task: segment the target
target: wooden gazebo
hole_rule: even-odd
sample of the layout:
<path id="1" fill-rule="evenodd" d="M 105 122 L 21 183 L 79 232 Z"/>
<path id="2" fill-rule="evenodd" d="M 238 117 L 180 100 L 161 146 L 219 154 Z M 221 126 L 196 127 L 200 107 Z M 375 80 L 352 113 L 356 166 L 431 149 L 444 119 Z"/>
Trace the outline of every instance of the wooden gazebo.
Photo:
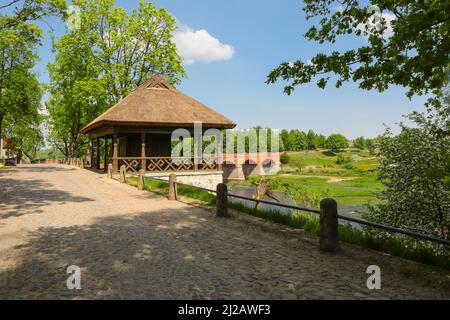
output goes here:
<path id="1" fill-rule="evenodd" d="M 141 168 L 150 173 L 159 172 L 183 172 L 220 171 L 220 161 L 210 161 L 205 159 L 198 163 L 192 159 L 187 159 L 174 161 L 171 157 L 171 137 L 173 130 L 180 128 L 192 131 L 196 122 L 201 122 L 204 129 L 214 128 L 219 129 L 230 129 L 236 126 L 232 121 L 201 103 L 185 95 L 174 88 L 161 76 L 154 76 L 140 86 L 119 102 L 82 129 L 82 133 L 90 135 L 91 141 L 91 166 L 100 170 L 103 161 L 105 170 L 109 163 L 113 163 L 113 171 L 117 173 L 120 167 L 124 164 L 128 173 L 137 173 Z"/>

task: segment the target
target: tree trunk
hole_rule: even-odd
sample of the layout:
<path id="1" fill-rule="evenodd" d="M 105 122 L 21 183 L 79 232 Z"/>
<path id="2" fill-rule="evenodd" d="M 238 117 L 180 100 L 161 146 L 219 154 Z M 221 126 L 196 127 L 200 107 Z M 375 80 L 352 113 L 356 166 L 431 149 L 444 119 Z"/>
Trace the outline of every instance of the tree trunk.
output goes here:
<path id="1" fill-rule="evenodd" d="M 259 183 L 255 184 L 256 185 L 255 196 L 254 194 L 255 199 L 260 200 L 264 200 L 268 190 L 268 182 L 267 180 L 263 178 Z M 261 208 L 263 204 L 259 202 L 256 202 L 255 210 L 256 209 L 261 209 Z"/>

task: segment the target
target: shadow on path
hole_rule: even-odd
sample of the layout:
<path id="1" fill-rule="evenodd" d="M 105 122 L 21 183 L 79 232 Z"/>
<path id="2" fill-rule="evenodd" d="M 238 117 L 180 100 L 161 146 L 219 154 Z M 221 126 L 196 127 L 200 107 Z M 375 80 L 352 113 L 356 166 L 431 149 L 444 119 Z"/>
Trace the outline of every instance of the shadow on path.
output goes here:
<path id="1" fill-rule="evenodd" d="M 41 207 L 45 206 L 52 203 L 59 203 L 93 201 L 92 199 L 85 197 L 72 195 L 71 193 L 62 190 L 56 189 L 54 185 L 44 180 L 38 179 L 20 179 L 16 178 L 14 173 L 6 176 L 1 176 L 0 203 L 0 219 L 6 219 L 10 217 L 19 217 L 27 214 L 42 213 Z M 45 170 L 49 168 L 40 168 L 38 171 L 45 174 Z M 28 168 L 22 168 L 18 170 L 31 170 Z M 51 172 L 55 171 L 52 167 Z"/>

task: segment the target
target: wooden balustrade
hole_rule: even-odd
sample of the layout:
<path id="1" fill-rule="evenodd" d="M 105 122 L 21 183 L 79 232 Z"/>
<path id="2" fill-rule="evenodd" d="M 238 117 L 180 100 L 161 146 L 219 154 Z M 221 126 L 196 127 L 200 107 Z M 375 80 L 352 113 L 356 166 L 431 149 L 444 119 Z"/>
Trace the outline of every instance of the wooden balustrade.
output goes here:
<path id="1" fill-rule="evenodd" d="M 117 159 L 119 167 L 124 165 L 127 173 L 138 174 L 141 169 L 142 171 L 142 164 L 146 165 L 145 170 L 149 172 L 170 172 L 203 171 L 215 171 L 220 170 L 220 166 L 217 161 L 217 158 L 202 158 L 196 166 L 194 162 L 194 158 L 176 157 L 178 158 L 166 157 L 118 157 Z"/>

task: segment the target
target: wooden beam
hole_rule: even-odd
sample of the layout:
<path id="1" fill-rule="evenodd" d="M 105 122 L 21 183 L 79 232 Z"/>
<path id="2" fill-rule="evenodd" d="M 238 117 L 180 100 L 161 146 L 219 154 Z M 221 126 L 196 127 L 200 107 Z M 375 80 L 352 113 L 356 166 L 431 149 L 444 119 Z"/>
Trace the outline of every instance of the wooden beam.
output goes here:
<path id="1" fill-rule="evenodd" d="M 91 135 L 89 146 L 90 158 L 90 166 L 91 170 L 93 168 L 94 156 L 94 152 L 93 139 Z"/>
<path id="2" fill-rule="evenodd" d="M 141 153 L 142 163 L 141 170 L 147 171 L 146 170 L 146 143 L 145 138 L 146 134 L 145 132 L 141 132 Z"/>
<path id="3" fill-rule="evenodd" d="M 96 156 L 97 164 L 96 169 L 99 170 L 100 170 L 100 159 L 101 161 L 100 152 L 100 138 L 97 138 L 96 141 L 97 144 L 96 149 L 97 149 L 96 152 Z"/>
<path id="4" fill-rule="evenodd" d="M 108 146 L 108 138 L 106 137 L 104 137 L 104 171 L 106 174 L 108 169 L 107 162 Z"/>
<path id="5" fill-rule="evenodd" d="M 113 173 L 116 174 L 117 174 L 119 170 L 118 163 L 118 135 L 116 131 L 114 129 L 113 132 Z"/>

